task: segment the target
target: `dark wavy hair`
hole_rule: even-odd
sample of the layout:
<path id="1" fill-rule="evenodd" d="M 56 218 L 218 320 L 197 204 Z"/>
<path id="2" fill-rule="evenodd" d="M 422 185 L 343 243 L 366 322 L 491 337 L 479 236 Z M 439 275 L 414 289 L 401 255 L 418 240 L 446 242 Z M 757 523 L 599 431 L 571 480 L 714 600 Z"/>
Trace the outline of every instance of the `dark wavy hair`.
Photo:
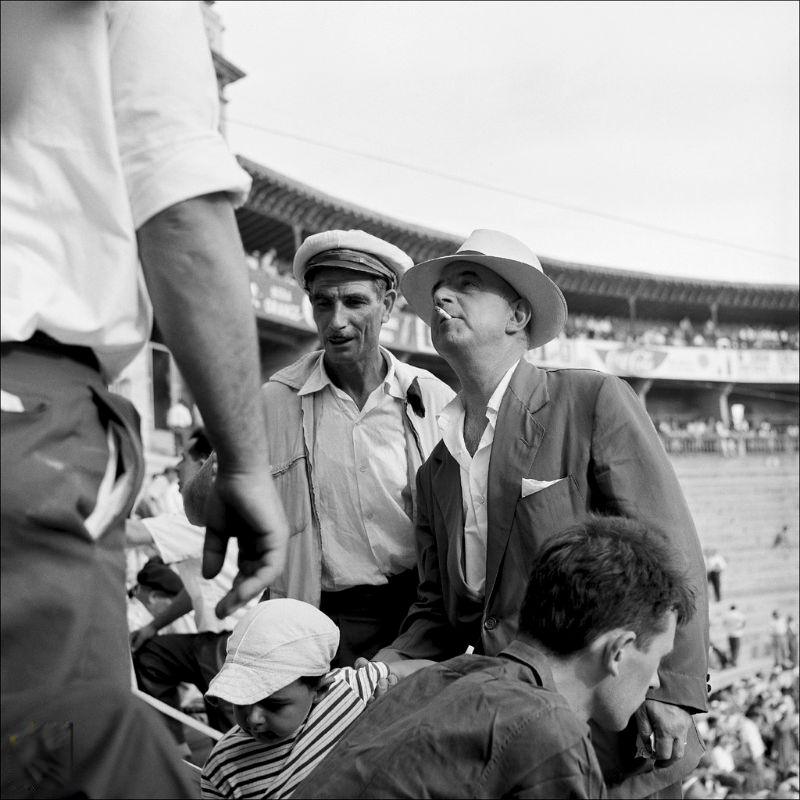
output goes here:
<path id="1" fill-rule="evenodd" d="M 666 611 L 675 610 L 679 626 L 689 620 L 695 611 L 694 593 L 683 568 L 677 561 L 677 555 L 662 536 L 648 529 L 644 523 L 628 518 L 594 515 L 549 540 L 537 555 L 520 613 L 519 631 L 534 639 L 556 654 L 569 655 L 584 648 L 600 635 L 615 628 L 624 628 L 637 633 L 636 646 L 644 650 L 653 638 L 667 628 Z"/>

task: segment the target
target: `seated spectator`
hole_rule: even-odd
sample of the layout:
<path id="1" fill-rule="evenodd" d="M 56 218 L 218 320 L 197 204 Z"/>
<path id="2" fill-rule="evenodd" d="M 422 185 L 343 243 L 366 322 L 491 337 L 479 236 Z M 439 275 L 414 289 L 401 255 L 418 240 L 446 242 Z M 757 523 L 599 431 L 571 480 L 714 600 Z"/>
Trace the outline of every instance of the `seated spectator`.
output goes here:
<path id="1" fill-rule="evenodd" d="M 363 712 L 380 680 L 389 678 L 386 664 L 366 662 L 364 667 L 329 669 L 339 644 L 339 630 L 327 616 L 309 604 L 291 599 L 276 599 L 258 603 L 237 624 L 227 644 L 227 657 L 221 670 L 211 682 L 206 696 L 232 703 L 237 724 L 215 745 L 201 773 L 201 795 L 205 798 L 238 797 L 287 797 L 296 787 L 327 754 L 346 728 Z"/>
<path id="2" fill-rule="evenodd" d="M 126 539 L 130 546 L 154 545 L 165 562 L 174 566 L 183 582 L 182 591 L 150 618 L 143 621 L 130 635 L 134 666 L 139 687 L 148 694 L 176 708 L 180 707 L 180 685 L 194 685 L 201 694 L 207 690 L 209 682 L 223 664 L 225 643 L 237 620 L 246 613 L 246 607 L 221 620 L 215 614 L 215 606 L 230 590 L 237 571 L 238 548 L 235 541 L 229 542 L 223 565 L 217 576 L 209 580 L 203 579 L 201 571 L 205 529 L 191 524 L 181 510 L 144 519 L 126 521 Z M 189 436 L 184 453 L 177 466 L 179 487 L 184 487 L 211 452 L 211 446 L 202 428 L 197 428 Z M 232 710 L 219 705 L 206 707 L 209 724 L 223 733 L 234 724 Z M 167 722 L 181 751 L 186 755 L 190 753 L 182 723 L 169 717 Z M 191 616 L 195 618 L 190 629 L 173 628 Z"/>
<path id="3" fill-rule="evenodd" d="M 129 600 L 127 610 L 128 626 L 130 631 L 134 631 L 149 623 L 171 605 L 184 588 L 180 577 L 166 565 L 158 555 L 147 561 L 137 575 L 137 582 L 128 592 Z M 192 633 L 196 631 L 193 620 L 185 616 L 162 628 L 164 633 Z"/>
<path id="4" fill-rule="evenodd" d="M 661 659 L 672 649 L 676 627 L 693 614 L 693 597 L 686 578 L 673 566 L 671 553 L 662 539 L 631 533 L 626 520 L 602 518 L 589 529 L 582 524 L 548 541 L 535 559 L 520 616 L 518 637 L 497 657 L 465 655 L 421 669 L 384 694 L 350 727 L 328 757 L 295 792 L 294 797 L 543 797 L 604 797 L 605 788 L 587 725 L 589 717 L 609 730 L 623 730 L 651 687 L 659 685 L 657 670 Z"/>

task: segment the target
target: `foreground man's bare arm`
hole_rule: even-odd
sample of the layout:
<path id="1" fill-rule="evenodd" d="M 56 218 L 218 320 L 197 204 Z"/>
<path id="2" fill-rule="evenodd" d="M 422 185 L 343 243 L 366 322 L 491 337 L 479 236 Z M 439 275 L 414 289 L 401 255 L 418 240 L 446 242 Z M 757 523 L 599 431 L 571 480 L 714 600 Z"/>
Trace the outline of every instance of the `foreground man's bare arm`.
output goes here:
<path id="1" fill-rule="evenodd" d="M 236 537 L 239 544 L 239 573 L 231 591 L 218 603 L 217 614 L 221 619 L 262 591 L 283 570 L 289 529 L 272 481 L 259 391 L 260 381 L 256 328 L 242 248 L 232 206 L 225 195 L 217 194 L 194 198 L 165 209 L 144 223 L 137 232 L 140 257 L 158 326 L 196 400 L 218 458 L 217 473 L 204 510 L 207 528 L 203 560 L 203 575 L 208 578 L 220 572 L 229 538 Z"/>

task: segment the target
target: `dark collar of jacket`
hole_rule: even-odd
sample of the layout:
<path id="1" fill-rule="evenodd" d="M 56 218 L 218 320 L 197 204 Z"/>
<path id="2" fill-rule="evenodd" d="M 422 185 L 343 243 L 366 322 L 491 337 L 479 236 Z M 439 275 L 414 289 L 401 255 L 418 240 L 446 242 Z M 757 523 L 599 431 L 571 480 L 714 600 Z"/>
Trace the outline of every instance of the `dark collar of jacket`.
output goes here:
<path id="1" fill-rule="evenodd" d="M 497 656 L 520 663 L 532 670 L 536 684 L 551 691 L 558 692 L 547 657 L 532 643 L 522 638 L 517 638 L 512 641 Z"/>

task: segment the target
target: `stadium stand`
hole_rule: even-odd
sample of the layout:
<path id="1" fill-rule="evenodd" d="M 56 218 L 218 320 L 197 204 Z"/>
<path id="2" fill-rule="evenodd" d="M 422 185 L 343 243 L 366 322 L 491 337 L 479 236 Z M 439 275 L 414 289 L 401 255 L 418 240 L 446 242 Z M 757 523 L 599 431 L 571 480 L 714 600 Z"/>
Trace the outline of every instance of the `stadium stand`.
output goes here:
<path id="1" fill-rule="evenodd" d="M 704 548 L 716 548 L 728 563 L 722 575 L 722 599 L 711 606 L 711 641 L 724 651 L 727 647 L 722 613 L 734 601 L 746 617 L 739 667 L 712 669 L 711 683 L 718 713 L 739 725 L 748 704 L 768 705 L 769 692 L 752 682 L 757 671 L 768 677 L 771 664 L 768 627 L 772 610 L 798 617 L 798 456 L 800 381 L 798 314 L 800 303 L 797 286 L 753 285 L 658 276 L 597 265 L 571 263 L 542 254 L 543 269 L 562 289 L 571 312 L 565 334 L 534 355 L 543 366 L 593 368 L 619 375 L 632 385 L 654 420 L 686 494 Z M 236 213 L 250 272 L 252 298 L 261 342 L 261 365 L 264 378 L 318 344 L 307 299 L 290 278 L 293 254 L 307 235 L 327 229 L 359 228 L 390 241 L 408 252 L 415 262 L 453 252 L 469 231 L 457 236 L 394 219 L 327 194 L 250 159 L 238 157 L 254 181 L 248 201 Z M 173 433 L 167 426 L 167 411 L 181 397 L 192 405 L 189 393 L 155 328 L 149 347 L 112 388 L 133 400 L 141 414 L 149 474 L 175 462 Z M 382 341 L 402 359 L 427 368 L 455 387 L 455 376 L 433 350 L 426 327 L 403 307 L 401 299 Z M 723 786 L 713 765 L 703 764 L 686 792 L 687 797 L 797 796 L 777 794 L 779 776 L 767 789 L 747 782 L 747 768 L 736 761 L 737 785 Z M 222 101 L 224 87 L 245 74 L 219 53 L 222 25 L 208 1 L 203 6 Z M 209 741 L 194 731 L 195 763 L 201 763 Z M 701 725 L 710 747 L 716 742 L 704 721 Z M 534 234 L 527 243 L 537 248 Z"/>

